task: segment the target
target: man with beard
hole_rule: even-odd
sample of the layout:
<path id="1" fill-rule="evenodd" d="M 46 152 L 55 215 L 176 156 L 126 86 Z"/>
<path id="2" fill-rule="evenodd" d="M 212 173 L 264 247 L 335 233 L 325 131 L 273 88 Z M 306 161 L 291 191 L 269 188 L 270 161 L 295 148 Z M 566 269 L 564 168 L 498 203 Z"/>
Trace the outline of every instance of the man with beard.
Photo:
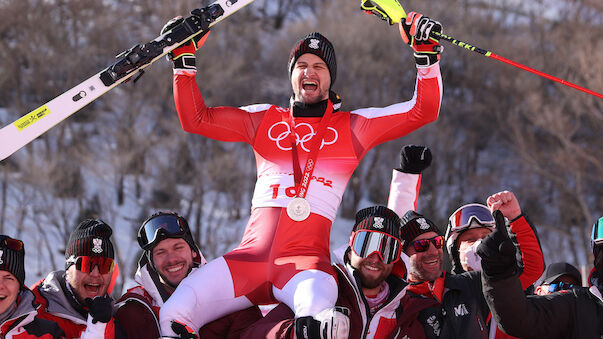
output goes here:
<path id="1" fill-rule="evenodd" d="M 333 312 L 338 290 L 335 271 L 331 265 L 329 247 L 330 231 L 347 184 L 354 170 L 368 151 L 378 145 L 401 137 L 437 119 L 441 103 L 442 85 L 439 63 L 441 47 L 437 39 L 430 37 L 430 32 L 442 31 L 438 22 L 414 12 L 398 25 L 402 40 L 414 50 L 417 69 L 415 93 L 411 100 L 383 107 L 343 110 L 341 98 L 331 90 L 338 75 L 334 45 L 318 31 L 300 38 L 291 50 L 286 67 L 292 91 L 288 106 L 261 104 L 243 107 L 207 106 L 195 81 L 196 70 L 194 53 L 205 39 L 173 50 L 174 70 L 174 99 L 182 127 L 185 131 L 228 142 L 244 142 L 252 146 L 257 162 L 257 176 L 250 218 L 239 246 L 196 271 L 183 281 L 161 310 L 162 335 L 172 335 L 171 322 L 175 320 L 196 328 L 227 314 L 256 305 L 283 302 L 293 309 L 299 324 L 296 331 L 299 337 L 320 338 L 320 334 L 307 331 L 325 324 L 317 321 L 316 316 L 323 311 Z M 181 18 L 167 24 L 165 31 L 169 31 Z"/>
<path id="2" fill-rule="evenodd" d="M 494 317 L 503 331 L 514 336 L 524 338 L 601 338 L 603 333 L 603 285 L 601 274 L 603 270 L 603 216 L 593 225 L 591 242 L 594 258 L 594 267 L 589 278 L 589 287 L 579 287 L 550 294 L 525 296 L 517 275 L 515 248 L 508 245 L 510 241 L 502 216 L 496 216 L 496 229 L 478 246 L 477 253 L 482 257 L 482 275 L 484 295 Z"/>
<path id="3" fill-rule="evenodd" d="M 36 297 L 36 302 L 41 305 L 38 309 L 39 318 L 55 321 L 65 333 L 65 339 L 78 338 L 121 338 L 123 334 L 113 319 L 113 300 L 109 295 L 114 285 L 117 274 L 114 261 L 114 249 L 110 238 L 112 234 L 110 226 L 98 219 L 84 219 L 70 235 L 65 252 L 65 271 L 58 271 L 52 272 L 44 279 L 35 284 L 31 288 Z"/>
<path id="4" fill-rule="evenodd" d="M 400 337 L 407 335 L 412 338 L 486 338 L 495 336 L 496 327 L 487 329 L 489 310 L 483 297 L 481 288 L 480 271 L 475 271 L 453 274 L 443 271 L 443 248 L 445 240 L 435 223 L 422 215 L 413 211 L 409 211 L 402 217 L 401 236 L 404 253 L 409 256 L 408 280 L 407 295 L 401 300 L 402 310 L 401 317 L 398 322 Z M 487 200 L 491 209 L 501 211 L 511 222 L 524 219 L 516 199 L 508 199 L 508 195 L 499 193 L 491 195 Z"/>
<path id="5" fill-rule="evenodd" d="M 318 328 L 322 334 L 327 329 L 326 338 L 385 338 L 391 335 L 396 326 L 397 311 L 406 283 L 403 279 L 406 267 L 400 257 L 401 245 L 398 231 L 400 220 L 396 213 L 384 206 L 373 206 L 359 211 L 347 246 L 334 250 L 335 260 L 333 267 L 337 273 L 339 291 L 335 311 L 328 314 L 319 314 L 317 319 L 332 319 L 329 326 Z M 294 331 L 294 314 L 286 304 L 280 304 L 245 332 L 242 338 L 292 338 Z"/>
<path id="6" fill-rule="evenodd" d="M 207 263 L 200 250 L 194 240 L 186 219 L 175 213 L 165 212 L 158 212 L 147 219 L 141 226 L 138 233 L 138 243 L 143 250 L 134 279 L 139 285 L 128 290 L 118 301 L 118 309 L 114 317 L 127 332 L 129 338 L 156 338 L 160 337 L 159 314 L 160 308 L 173 292 L 182 280 L 199 267 Z M 230 314 L 212 322 L 200 329 L 191 329 L 203 338 L 239 338 L 241 333 L 245 328 L 261 318 L 262 314 L 257 306 Z M 184 327 L 180 326 L 179 331 L 187 331 Z"/>

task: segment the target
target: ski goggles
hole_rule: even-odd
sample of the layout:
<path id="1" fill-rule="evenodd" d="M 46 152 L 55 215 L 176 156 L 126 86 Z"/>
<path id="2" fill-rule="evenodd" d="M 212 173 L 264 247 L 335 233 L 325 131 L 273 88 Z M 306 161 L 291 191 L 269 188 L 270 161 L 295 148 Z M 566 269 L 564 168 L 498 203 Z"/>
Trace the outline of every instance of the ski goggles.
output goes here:
<path id="1" fill-rule="evenodd" d="M 68 264 L 73 264 L 77 270 L 86 273 L 91 273 L 95 267 L 98 267 L 99 273 L 102 274 L 106 274 L 112 272 L 114 268 L 114 260 L 111 258 L 99 256 L 81 256 L 77 257 L 73 257 L 68 260 Z"/>
<path id="2" fill-rule="evenodd" d="M 5 236 L 0 236 L 0 247 L 2 247 L 10 249 L 16 251 L 22 251 L 24 246 L 22 241 L 21 240 L 15 239 Z"/>
<path id="3" fill-rule="evenodd" d="M 568 290 L 578 287 L 579 286 L 562 282 L 558 282 L 556 283 L 552 283 L 548 285 L 549 287 L 549 293 L 551 293 L 559 291 Z"/>
<path id="4" fill-rule="evenodd" d="M 593 224 L 593 227 L 591 239 L 594 246 L 595 245 L 603 244 L 603 217 L 600 217 L 598 221 Z"/>
<path id="5" fill-rule="evenodd" d="M 155 217 L 149 220 L 139 229 L 138 238 L 139 245 L 146 250 L 161 236 L 166 237 L 180 237 L 185 236 L 186 230 L 183 226 L 179 216 L 172 214 L 163 214 Z"/>
<path id="6" fill-rule="evenodd" d="M 457 233 L 467 228 L 471 228 L 472 222 L 476 222 L 478 227 L 495 227 L 495 221 L 493 216 L 489 209 L 483 205 L 479 204 L 469 204 L 463 206 L 458 209 L 450 216 L 448 226 L 448 231 Z"/>
<path id="7" fill-rule="evenodd" d="M 355 254 L 362 258 L 367 258 L 375 252 L 380 257 L 384 264 L 390 264 L 400 260 L 401 244 L 400 240 L 391 235 L 382 232 L 367 230 L 360 230 L 355 232 L 351 242 L 351 248 Z"/>
<path id="8" fill-rule="evenodd" d="M 440 235 L 439 235 L 432 238 L 422 239 L 416 240 L 411 243 L 416 252 L 424 252 L 428 250 L 430 246 L 430 243 L 432 243 L 436 249 L 440 249 L 443 247 L 444 243 L 444 237 Z"/>

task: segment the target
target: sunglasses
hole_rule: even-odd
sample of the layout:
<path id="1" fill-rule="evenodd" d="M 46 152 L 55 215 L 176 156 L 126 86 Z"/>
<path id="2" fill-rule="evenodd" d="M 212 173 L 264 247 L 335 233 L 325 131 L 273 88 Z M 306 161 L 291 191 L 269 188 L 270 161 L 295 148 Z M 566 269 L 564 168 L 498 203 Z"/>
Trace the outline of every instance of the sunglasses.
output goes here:
<path id="1" fill-rule="evenodd" d="M 367 258 L 374 253 L 378 254 L 384 264 L 394 263 L 400 259 L 401 248 L 401 244 L 400 240 L 388 234 L 376 231 L 364 230 L 360 230 L 354 233 L 351 243 L 351 248 L 356 255 L 362 258 Z"/>
<path id="2" fill-rule="evenodd" d="M 428 250 L 431 242 L 434 245 L 436 249 L 440 249 L 443 247 L 444 243 L 444 237 L 440 235 L 439 235 L 432 238 L 416 240 L 411 243 L 416 252 L 424 252 Z"/>
<path id="3" fill-rule="evenodd" d="M 106 274 L 112 272 L 114 268 L 114 260 L 110 258 L 105 257 L 91 256 L 79 256 L 79 257 L 72 259 L 70 263 L 74 264 L 76 269 L 84 273 L 91 273 L 95 267 L 98 267 L 99 273 L 102 274 Z"/>
<path id="4" fill-rule="evenodd" d="M 172 214 L 165 214 L 154 217 L 143 224 L 138 232 L 138 240 L 140 247 L 146 250 L 161 237 L 181 237 L 185 235 L 186 231 L 179 216 Z"/>
<path id="5" fill-rule="evenodd" d="M 489 209 L 485 206 L 480 204 L 469 204 L 463 206 L 458 209 L 450 216 L 448 224 L 448 232 L 458 232 L 471 227 L 473 223 L 477 223 L 479 227 L 495 227 L 495 221 L 493 216 Z"/>
<path id="6" fill-rule="evenodd" d="M 24 246 L 22 241 L 17 239 L 15 239 L 5 236 L 0 236 L 0 247 L 4 247 L 15 251 L 20 251 L 22 250 Z"/>
<path id="7" fill-rule="evenodd" d="M 575 288 L 579 287 L 578 286 L 571 284 L 562 282 L 558 282 L 556 283 L 552 283 L 548 285 L 549 287 L 549 292 L 551 293 L 559 291 L 568 290 Z"/>

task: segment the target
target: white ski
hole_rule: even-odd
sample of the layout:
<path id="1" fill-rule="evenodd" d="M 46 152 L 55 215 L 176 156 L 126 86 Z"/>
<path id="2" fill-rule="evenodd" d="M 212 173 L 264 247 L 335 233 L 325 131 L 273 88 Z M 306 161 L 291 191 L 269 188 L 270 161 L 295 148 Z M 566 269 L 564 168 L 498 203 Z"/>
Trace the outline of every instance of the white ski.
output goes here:
<path id="1" fill-rule="evenodd" d="M 38 108 L 26 114 L 11 124 L 0 129 L 0 160 L 7 158 L 15 152 L 68 117 L 115 87 L 138 73 L 142 75 L 142 70 L 191 38 L 203 32 L 204 28 L 210 27 L 247 5 L 255 0 L 217 0 L 207 7 L 193 11 L 194 15 L 187 17 L 183 23 L 146 44 L 135 46 L 117 56 L 118 61 L 107 68 L 79 84 Z"/>

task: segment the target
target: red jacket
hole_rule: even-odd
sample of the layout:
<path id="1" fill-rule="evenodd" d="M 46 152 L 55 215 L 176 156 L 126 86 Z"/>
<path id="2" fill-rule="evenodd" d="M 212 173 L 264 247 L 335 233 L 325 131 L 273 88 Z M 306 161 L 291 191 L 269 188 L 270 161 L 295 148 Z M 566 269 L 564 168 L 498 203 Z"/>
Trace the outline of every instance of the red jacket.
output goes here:
<path id="1" fill-rule="evenodd" d="M 29 289 L 25 289 L 20 291 L 16 301 L 15 308 L 12 314 L 4 322 L 0 323 L 0 337 L 10 339 L 32 339 L 36 338 L 49 339 L 55 339 L 64 338 L 64 333 L 56 322 L 51 321 L 39 318 L 34 304 L 35 297 Z"/>
<path id="2" fill-rule="evenodd" d="M 88 315 L 87 310 L 78 304 L 71 292 L 67 290 L 64 271 L 56 271 L 51 273 L 44 279 L 34 284 L 31 288 L 36 298 L 35 302 L 41 306 L 38 309 L 38 317 L 56 322 L 65 333 L 65 339 L 72 339 L 103 338 L 112 339 L 120 336 L 116 334 L 115 322 L 113 318 L 107 323 L 97 322 L 93 324 L 91 319 Z"/>

